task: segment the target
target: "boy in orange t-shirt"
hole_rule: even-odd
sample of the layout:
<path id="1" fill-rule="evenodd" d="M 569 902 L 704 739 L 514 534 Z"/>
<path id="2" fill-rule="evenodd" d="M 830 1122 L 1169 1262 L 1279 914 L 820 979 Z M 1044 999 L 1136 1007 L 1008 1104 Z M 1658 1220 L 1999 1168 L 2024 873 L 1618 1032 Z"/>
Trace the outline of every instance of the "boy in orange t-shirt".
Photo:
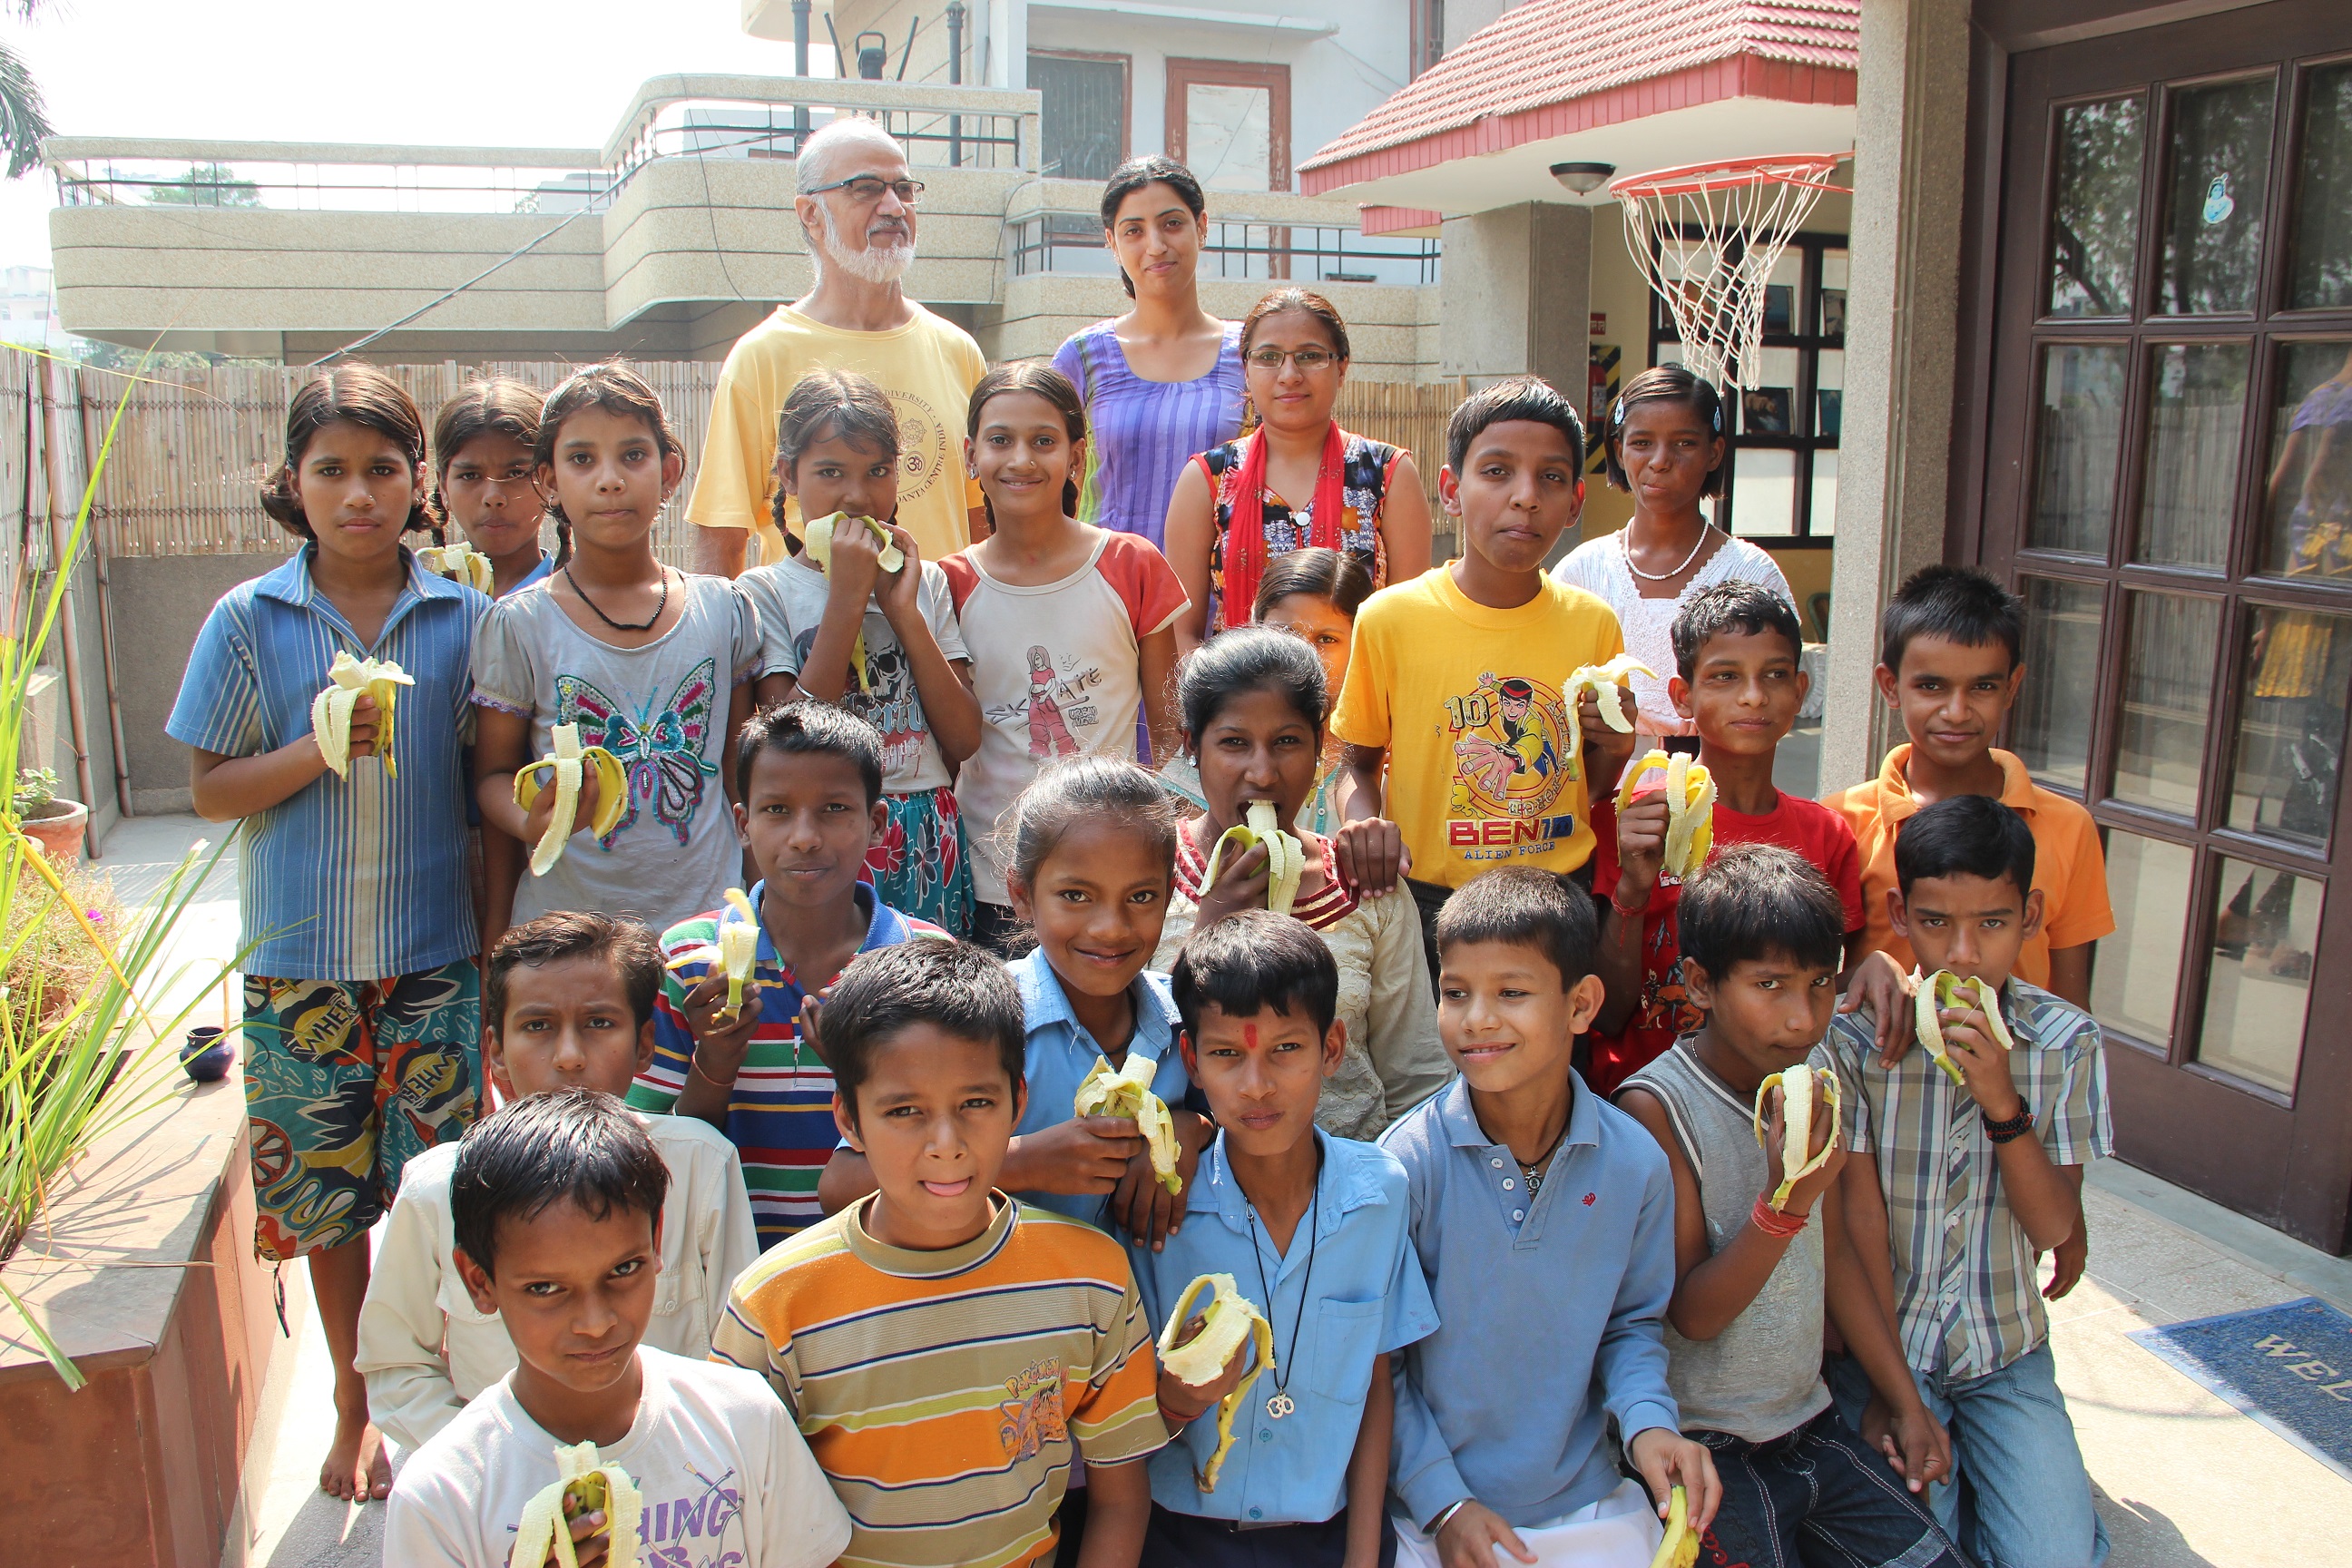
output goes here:
<path id="1" fill-rule="evenodd" d="M 2012 973 L 2088 1012 L 2093 945 L 2116 930 L 2097 827 L 2083 804 L 2033 783 L 2020 757 L 1991 745 L 2023 685 L 2022 602 L 1981 571 L 1940 564 L 1922 568 L 1901 585 L 1882 614 L 1877 689 L 1901 715 L 1909 742 L 1891 749 L 1877 778 L 1823 798 L 1852 827 L 1861 858 L 1866 925 L 1861 951 L 1884 953 L 1903 975 L 1917 967 L 1909 942 L 1892 929 L 1891 908 L 1898 894 L 1894 851 L 1902 823 L 1921 809 L 1948 797 L 1971 795 L 1995 797 L 2025 819 L 2036 844 L 2032 890 L 2042 895 L 2043 922 L 2021 947 Z M 1909 1045 L 1909 1005 L 1892 1005 L 1891 974 L 1866 963 L 1859 966 L 1838 1011 L 1871 1010 L 1876 1016 L 1882 1061 L 1897 1060 Z M 2057 1272 L 2044 1293 L 2053 1300 L 2071 1290 L 2083 1268 L 2087 1244 L 2081 1225 L 2057 1250 Z"/>

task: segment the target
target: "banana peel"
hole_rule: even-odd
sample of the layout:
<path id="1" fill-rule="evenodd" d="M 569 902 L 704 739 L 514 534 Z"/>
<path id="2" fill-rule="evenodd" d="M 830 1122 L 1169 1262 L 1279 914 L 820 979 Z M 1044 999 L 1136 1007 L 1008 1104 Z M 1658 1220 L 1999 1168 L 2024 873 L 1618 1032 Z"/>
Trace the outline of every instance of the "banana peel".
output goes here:
<path id="1" fill-rule="evenodd" d="M 1562 698 L 1572 713 L 1584 690 L 1593 691 L 1603 721 L 1619 733 L 1633 733 L 1634 726 L 1623 712 L 1616 693 L 1629 683 L 1631 674 L 1638 673 L 1656 679 L 1655 673 L 1630 654 L 1622 654 L 1603 664 L 1580 666 L 1571 673 L 1563 689 Z"/>
<path id="2" fill-rule="evenodd" d="M 1662 873 L 1685 880 L 1704 866 L 1712 847 L 1714 808 L 1717 794 L 1710 771 L 1689 756 L 1655 748 L 1628 768 L 1616 796 L 1616 808 L 1622 813 L 1644 791 L 1644 781 L 1653 773 L 1663 773 L 1662 787 L 1669 806 L 1669 824 L 1662 858 Z"/>
<path id="3" fill-rule="evenodd" d="M 1979 976 L 1965 979 L 1941 969 L 1931 975 L 1916 976 L 1915 1030 L 1922 1046 L 1956 1085 L 1965 1086 L 1965 1075 L 1952 1060 L 1946 1045 L 1939 1015 L 1942 1010 L 1976 1007 L 1984 1014 L 1995 1041 L 2003 1051 L 2014 1049 L 2014 1042 L 2000 1013 L 1997 989 Z"/>
<path id="4" fill-rule="evenodd" d="M 746 988 L 755 973 L 761 928 L 756 910 L 742 889 L 728 889 L 724 896 L 728 909 L 721 912 L 715 942 L 701 944 L 683 952 L 667 961 L 667 967 L 675 970 L 694 963 L 718 965 L 728 979 L 727 1005 L 713 1021 L 720 1029 L 731 1028 L 740 1016 Z"/>
<path id="5" fill-rule="evenodd" d="M 1157 1180 L 1171 1194 L 1181 1194 L 1182 1183 L 1177 1170 L 1179 1152 L 1171 1118 L 1164 1102 L 1149 1089 L 1157 1070 L 1158 1061 L 1130 1052 L 1123 1068 L 1114 1072 L 1106 1058 L 1099 1057 L 1079 1086 L 1074 1098 L 1073 1115 L 1120 1117 L 1134 1120 L 1146 1140 Z"/>
<path id="6" fill-rule="evenodd" d="M 829 575 L 833 541 L 838 527 L 862 522 L 877 535 L 881 546 L 877 557 L 877 567 L 884 572 L 897 572 L 905 565 L 904 552 L 897 546 L 886 526 L 872 518 L 853 518 L 840 511 L 803 523 L 803 542 L 807 552 L 822 573 Z M 867 671 L 861 611 L 860 628 L 853 643 L 851 664 L 862 692 L 870 694 L 872 689 Z"/>
<path id="7" fill-rule="evenodd" d="M 1238 857 L 1262 842 L 1268 847 L 1268 908 L 1276 913 L 1289 914 L 1293 909 L 1305 859 L 1300 840 L 1282 826 L 1275 803 L 1264 799 L 1249 802 L 1246 822 L 1228 829 L 1213 846 L 1202 885 L 1205 889 L 1216 881 L 1223 856 L 1230 848 Z"/>
<path id="8" fill-rule="evenodd" d="M 1803 1063 L 1766 1077 L 1758 1089 L 1754 1106 L 1754 1131 L 1759 1146 L 1766 1145 L 1769 1134 L 1768 1092 L 1776 1085 L 1781 1088 L 1784 1125 L 1783 1178 L 1770 1200 L 1773 1209 L 1784 1210 L 1796 1183 L 1822 1169 L 1838 1146 L 1843 1100 L 1840 1081 L 1832 1072 L 1818 1072 Z M 1825 1100 L 1832 1112 L 1830 1135 L 1818 1153 L 1810 1152 L 1811 1127 L 1817 1100 Z"/>
<path id="9" fill-rule="evenodd" d="M 541 775 L 546 773 L 556 790 L 554 809 L 548 826 L 532 853 L 529 866 L 534 876 L 544 876 L 562 856 L 572 833 L 574 807 L 586 767 L 594 767 L 598 791 L 598 809 L 591 828 L 599 838 L 610 833 L 628 807 L 629 791 L 626 771 L 619 760 L 603 746 L 582 747 L 577 723 L 553 725 L 551 731 L 552 755 L 516 770 L 514 790 L 515 805 L 528 814 L 545 784 Z"/>
<path id="10" fill-rule="evenodd" d="M 1649 1568 L 1695 1568 L 1700 1549 L 1701 1532 L 1690 1527 L 1686 1489 L 1677 1484 L 1671 1489 L 1668 1514 L 1663 1539 Z"/>
<path id="11" fill-rule="evenodd" d="M 508 1568 L 543 1568 L 551 1551 L 562 1568 L 577 1568 L 577 1552 L 569 1530 L 570 1521 L 590 1512 L 604 1510 L 607 1521 L 596 1533 L 608 1536 L 606 1568 L 640 1568 L 640 1530 L 644 1502 L 637 1488 L 621 1466 L 600 1461 L 593 1441 L 554 1448 L 559 1479 L 533 1497 L 521 1512 Z"/>
<path id="12" fill-rule="evenodd" d="M 419 562 L 428 570 L 488 595 L 494 595 L 494 569 L 490 558 L 464 542 L 426 548 L 416 552 Z"/>
<path id="13" fill-rule="evenodd" d="M 346 650 L 339 650 L 330 667 L 330 684 L 318 693 L 311 707 L 311 728 L 323 759 L 339 777 L 349 778 L 351 721 L 362 696 L 373 699 L 379 712 L 373 754 L 382 759 L 386 777 L 396 777 L 394 747 L 394 718 L 399 688 L 415 683 L 394 660 L 356 659 Z"/>
<path id="14" fill-rule="evenodd" d="M 1260 1374 L 1275 1369 L 1275 1349 L 1272 1327 L 1254 1303 L 1241 1294 L 1234 1275 L 1217 1272 L 1198 1277 L 1186 1289 L 1170 1314 L 1158 1342 L 1161 1365 L 1181 1382 L 1196 1388 L 1214 1382 L 1247 1341 L 1255 1340 L 1255 1360 L 1238 1385 L 1220 1401 L 1217 1411 L 1219 1444 L 1204 1468 L 1196 1472 L 1196 1486 L 1204 1493 L 1214 1490 L 1218 1472 L 1234 1440 L 1234 1421 L 1246 1393 Z M 1203 1291 L 1212 1293 L 1201 1332 L 1186 1344 L 1175 1342 L 1192 1313 L 1193 1305 Z"/>

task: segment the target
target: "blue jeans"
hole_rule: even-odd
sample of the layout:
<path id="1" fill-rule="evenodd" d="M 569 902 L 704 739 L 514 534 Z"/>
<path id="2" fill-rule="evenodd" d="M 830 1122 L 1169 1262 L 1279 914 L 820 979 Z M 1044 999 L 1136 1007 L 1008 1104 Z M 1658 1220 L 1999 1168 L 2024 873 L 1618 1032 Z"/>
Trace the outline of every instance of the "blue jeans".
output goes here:
<path id="1" fill-rule="evenodd" d="M 1957 1382 L 1913 1369 L 1923 1401 L 1951 1434 L 1956 1472 L 1950 1482 L 1931 1484 L 1928 1494 L 1939 1523 L 1983 1568 L 2100 1568 L 2108 1555 L 2110 1542 L 2095 1509 L 2090 1486 L 2046 1342 L 2007 1366 L 1979 1377 Z M 1841 1412 L 1857 1430 L 1872 1392 L 1867 1377 L 1853 1358 L 1840 1355 L 1828 1360 L 1827 1378 Z"/>
<path id="2" fill-rule="evenodd" d="M 1852 1568 L 1855 1565 L 1882 1565 L 1885 1568 L 1967 1568 L 1967 1563 L 1931 1515 L 1927 1502 L 1911 1493 L 1882 1456 L 1870 1451 L 1833 1407 L 1780 1436 L 1759 1444 L 1717 1431 L 1694 1430 L 1687 1435 L 1710 1449 L 1723 1487 L 1722 1502 L 1708 1531 L 1715 1550 L 1702 1552 L 1705 1560 L 1752 1568 Z"/>

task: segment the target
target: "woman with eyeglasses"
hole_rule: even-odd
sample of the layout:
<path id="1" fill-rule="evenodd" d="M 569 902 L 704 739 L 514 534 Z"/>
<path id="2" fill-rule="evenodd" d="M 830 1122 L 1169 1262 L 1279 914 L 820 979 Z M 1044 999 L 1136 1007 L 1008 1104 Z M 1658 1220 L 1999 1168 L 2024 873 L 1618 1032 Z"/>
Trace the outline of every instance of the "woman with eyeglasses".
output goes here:
<path id="1" fill-rule="evenodd" d="M 1338 310 L 1321 295 L 1292 286 L 1269 293 L 1252 309 L 1239 333 L 1249 400 L 1258 417 L 1256 429 L 1202 451 L 1183 468 L 1168 507 L 1164 551 L 1192 603 L 1175 626 L 1181 653 L 1229 626 L 1247 624 L 1269 560 L 1290 552 L 1316 547 L 1339 551 L 1356 560 L 1378 587 L 1419 576 L 1430 566 L 1432 524 L 1426 497 L 1411 453 L 1341 429 L 1332 414 L 1349 358 L 1348 331 Z"/>
<path id="2" fill-rule="evenodd" d="M 1081 391 L 1092 435 L 1076 516 L 1099 527 L 1139 535 L 1160 547 L 1170 493 L 1189 457 L 1237 436 L 1243 426 L 1244 392 L 1238 327 L 1206 311 L 1199 299 L 1198 268 L 1208 229 L 1202 188 L 1184 165 L 1155 154 L 1128 161 L 1112 173 L 1100 205 L 1105 238 L 1133 307 L 1128 313 L 1087 327 L 1063 342 L 1052 363 Z"/>

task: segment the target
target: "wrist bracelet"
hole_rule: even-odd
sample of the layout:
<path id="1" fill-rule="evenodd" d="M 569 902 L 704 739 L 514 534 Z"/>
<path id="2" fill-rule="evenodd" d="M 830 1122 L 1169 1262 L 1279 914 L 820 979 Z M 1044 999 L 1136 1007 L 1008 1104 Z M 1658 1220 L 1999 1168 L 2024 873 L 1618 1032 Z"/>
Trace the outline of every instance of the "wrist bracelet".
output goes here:
<path id="1" fill-rule="evenodd" d="M 1765 1197 L 1759 1195 L 1751 1212 L 1750 1222 L 1766 1235 L 1783 1239 L 1795 1237 L 1804 1229 L 1810 1218 L 1810 1213 L 1791 1215 L 1775 1209 Z"/>
<path id="2" fill-rule="evenodd" d="M 723 1093 L 731 1093 L 731 1084 L 722 1084 L 702 1068 L 698 1058 L 690 1058 L 689 1062 L 689 1074 L 702 1078 L 706 1083 Z"/>
<path id="3" fill-rule="evenodd" d="M 1639 906 L 1629 909 L 1618 901 L 1613 893 L 1610 900 L 1611 909 L 1625 921 L 1632 921 L 1643 920 L 1646 916 L 1647 899 Z"/>
<path id="4" fill-rule="evenodd" d="M 1989 1141 L 1996 1145 L 2004 1144 L 2032 1130 L 2035 1121 L 2031 1106 L 2023 1106 L 2017 1116 L 2006 1121 L 1997 1121 L 1980 1112 L 1980 1117 Z"/>
<path id="5" fill-rule="evenodd" d="M 1427 1528 L 1426 1532 L 1433 1541 L 1448 1521 L 1472 1500 L 1465 1497 L 1447 1506 L 1432 1521 Z"/>

